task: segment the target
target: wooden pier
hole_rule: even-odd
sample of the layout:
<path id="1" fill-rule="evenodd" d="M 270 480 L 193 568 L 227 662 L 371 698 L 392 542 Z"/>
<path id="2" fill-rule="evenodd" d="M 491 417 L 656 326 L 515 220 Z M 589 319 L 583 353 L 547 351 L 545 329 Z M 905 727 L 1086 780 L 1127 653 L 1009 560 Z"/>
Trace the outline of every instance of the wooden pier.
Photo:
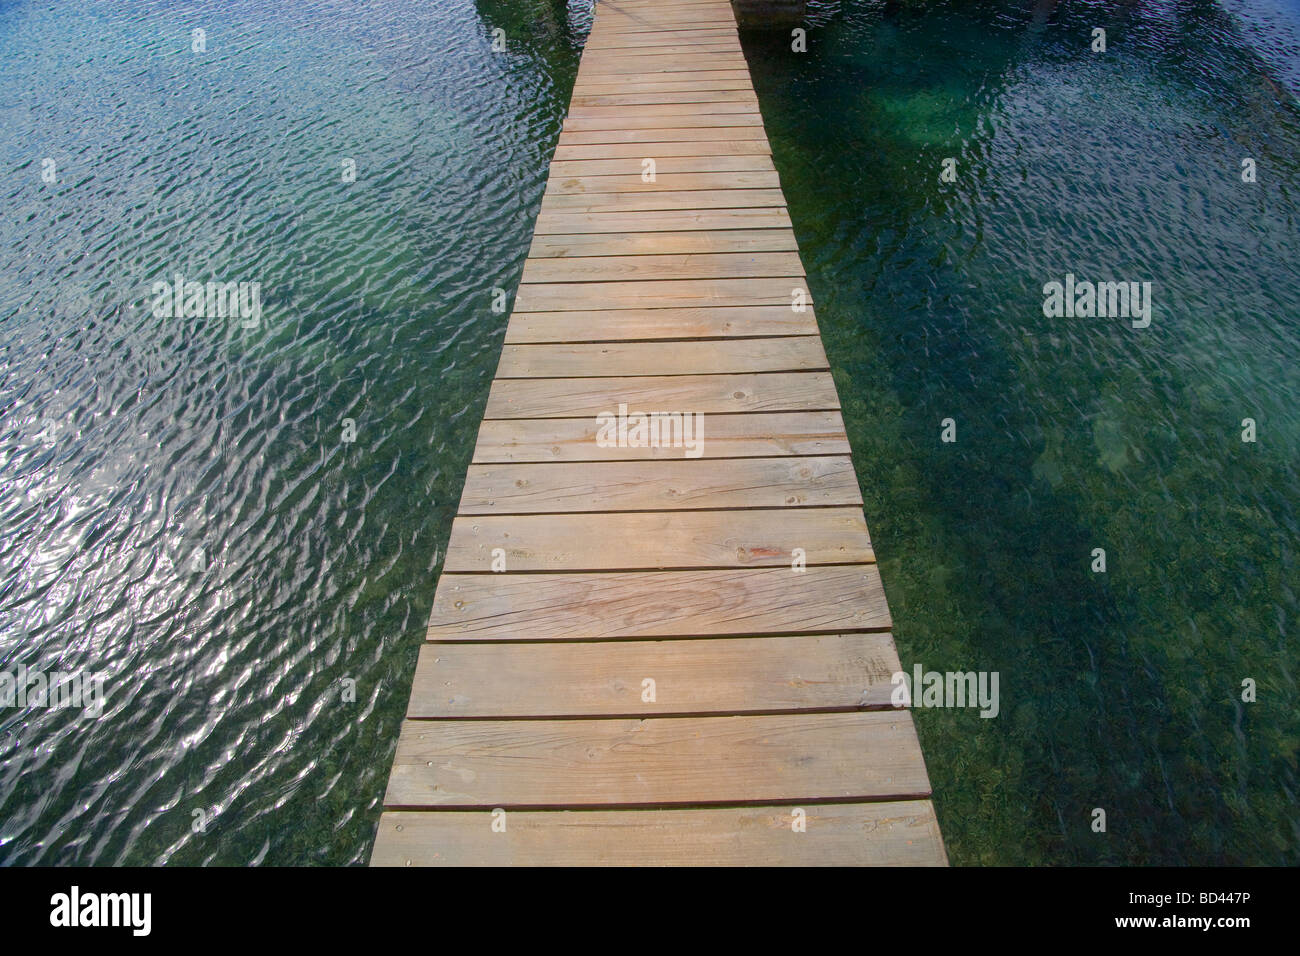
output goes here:
<path id="1" fill-rule="evenodd" d="M 911 713 L 891 707 L 891 676 L 900 669 L 846 435 L 793 233 L 730 7 L 726 0 L 601 0 L 583 57 L 451 536 L 387 791 L 371 865 L 943 864 L 947 862 Z M 682 413 L 656 447 L 644 447 L 636 413 Z M 697 449 L 678 441 L 682 420 L 703 425 Z M 610 431 L 622 405 L 630 422 Z"/>

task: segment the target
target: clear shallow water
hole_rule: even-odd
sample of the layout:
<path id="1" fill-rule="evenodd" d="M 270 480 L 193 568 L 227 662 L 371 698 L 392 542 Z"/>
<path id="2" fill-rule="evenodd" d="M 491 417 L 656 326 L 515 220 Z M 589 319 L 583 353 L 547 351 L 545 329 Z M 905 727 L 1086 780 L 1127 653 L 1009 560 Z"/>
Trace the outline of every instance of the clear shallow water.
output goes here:
<path id="1" fill-rule="evenodd" d="M 499 349 L 505 318 L 490 312 L 491 288 L 515 286 L 585 34 L 584 13 L 550 3 L 430 2 L 105 3 L 0 4 L 0 156 L 5 214 L 0 227 L 0 668 L 107 672 L 108 708 L 97 722 L 64 710 L 0 710 L 0 863 L 345 863 L 366 861 L 435 577 Z M 180 271 L 192 279 L 261 281 L 263 320 L 255 331 L 218 318 L 158 319 L 150 312 L 152 284 Z M 490 52 L 492 28 L 507 30 L 507 53 Z M 191 51 L 193 28 L 206 29 L 206 53 Z M 342 183 L 342 159 L 356 160 L 356 182 Z M 57 162 L 56 184 L 41 181 L 45 157 Z M 343 419 L 356 421 L 356 442 L 343 443 Z M 190 570 L 195 549 L 204 550 L 207 571 Z M 355 703 L 344 703 L 345 679 L 355 680 Z M 194 834 L 195 810 L 208 818 L 203 834 Z"/>
<path id="2" fill-rule="evenodd" d="M 917 722 L 954 863 L 1296 863 L 1300 860 L 1297 566 L 1300 432 L 1300 112 L 1288 86 L 1299 22 L 1285 3 L 1235 4 L 1244 20 L 1211 3 L 985 3 L 951 0 L 909 10 L 864 3 L 819 6 L 806 55 L 788 53 L 788 41 L 746 37 L 746 49 L 837 378 L 905 668 L 1000 671 L 1001 717 L 982 721 L 974 711 L 921 710 Z M 1042 286 L 1065 277 L 1154 281 L 1154 320 L 1140 331 L 1122 319 L 1044 318 Z M 1108 53 L 1088 49 L 1094 25 L 1108 30 Z M 1258 183 L 1240 181 L 1241 158 L 1257 160 Z M 958 159 L 956 183 L 939 182 L 944 157 Z M 940 443 L 940 421 L 955 418 L 958 442 Z M 1091 550 L 1106 549 L 1107 573 L 1091 573 Z M 1243 418 L 1258 422 L 1259 442 L 1241 442 Z M 1242 679 L 1257 681 L 1258 702 L 1241 702 Z M 1095 807 L 1107 810 L 1107 833 L 1090 830 Z"/>
<path id="3" fill-rule="evenodd" d="M 109 709 L 96 723 L 63 711 L 0 710 L 0 863 L 347 863 L 367 860 L 420 634 L 505 323 L 488 308 L 492 286 L 514 287 L 580 52 L 585 14 L 551 2 L 102 3 L 0 4 L 0 191 L 0 667 L 108 671 Z M 1209 4 L 1031 6 L 950 2 L 916 14 L 859 3 L 815 10 L 810 52 L 799 59 L 753 36 L 746 43 L 844 404 L 905 665 L 1002 671 L 1002 717 L 924 710 L 917 717 L 954 862 L 1296 862 L 1296 483 L 1297 195 L 1300 125 L 1284 91 L 1295 40 L 1281 28 L 1288 0 L 1242 3 L 1248 22 Z M 1065 274 L 1157 282 L 1155 320 L 1141 332 L 1112 320 L 1044 320 L 1040 286 Z M 263 283 L 262 327 L 150 315 L 151 284 L 173 274 Z M 1104 62 L 1085 49 L 1091 25 L 1111 32 Z M 1259 159 L 1260 183 L 1236 179 L 1242 154 Z M 956 155 L 960 181 L 940 186 L 939 159 Z M 1260 703 L 1236 704 L 1244 676 L 1259 681 Z M 1241 445 L 1239 420 L 1260 421 L 1260 443 Z M 1092 807 L 1108 808 L 1109 834 L 1088 831 Z M 1109 552 L 1105 578 L 1087 571 L 1094 546 Z M 958 420 L 958 444 L 938 444 L 943 417 Z M 492 28 L 506 29 L 509 53 L 490 53 Z M 59 183 L 40 183 L 44 157 L 57 160 Z M 340 183 L 341 159 L 357 160 L 358 181 Z M 207 53 L 190 52 L 193 27 L 207 29 Z M 357 421 L 356 442 L 341 441 L 344 417 Z M 186 566 L 201 546 L 208 571 Z"/>

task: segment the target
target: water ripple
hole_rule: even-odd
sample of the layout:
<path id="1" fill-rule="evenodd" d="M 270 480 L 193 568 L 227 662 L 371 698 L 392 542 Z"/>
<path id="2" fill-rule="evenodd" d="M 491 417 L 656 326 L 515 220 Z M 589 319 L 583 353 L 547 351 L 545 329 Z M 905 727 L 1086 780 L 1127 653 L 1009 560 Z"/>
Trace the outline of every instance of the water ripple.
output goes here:
<path id="1" fill-rule="evenodd" d="M 104 2 L 93 6 L 12 4 L 0 11 L 6 224 L 0 234 L 0 314 L 6 333 L 0 359 L 0 667 L 107 673 L 107 706 L 97 720 L 68 709 L 0 709 L 0 863 L 358 863 L 366 860 L 440 558 L 504 330 L 489 291 L 516 281 L 590 14 L 580 9 L 558 20 L 550 3 L 388 2 L 364 9 L 336 0 L 275 4 L 197 2 L 179 19 L 170 3 Z M 214 318 L 156 318 L 152 287 L 178 272 L 191 279 L 260 282 L 263 312 L 257 329 Z M 493 27 L 507 30 L 507 53 L 490 51 Z M 191 50 L 193 28 L 205 29 L 206 51 Z M 58 181 L 42 182 L 43 160 L 54 160 Z M 355 422 L 356 441 L 343 442 L 345 418 Z M 355 163 L 355 182 L 344 182 L 345 159 Z"/>

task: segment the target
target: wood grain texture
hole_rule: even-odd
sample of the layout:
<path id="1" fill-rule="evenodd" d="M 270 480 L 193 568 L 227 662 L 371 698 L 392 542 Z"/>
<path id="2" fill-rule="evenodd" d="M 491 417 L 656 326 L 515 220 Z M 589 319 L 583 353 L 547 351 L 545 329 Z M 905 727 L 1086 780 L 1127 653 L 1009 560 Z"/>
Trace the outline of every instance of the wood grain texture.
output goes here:
<path id="1" fill-rule="evenodd" d="M 690 866 L 943 866 L 948 864 L 933 806 L 928 800 L 805 806 L 806 832 L 793 832 L 791 806 L 699 809 L 539 812 L 509 811 L 505 833 L 492 833 L 489 812 L 387 812 L 382 815 L 370 864 L 376 866 Z"/>
<path id="2" fill-rule="evenodd" d="M 792 288 L 802 285 L 803 269 L 797 252 L 743 252 L 729 253 L 669 254 L 573 256 L 530 260 L 525 263 L 521 284 L 553 283 L 562 282 L 742 278 L 792 278 L 800 281 L 786 284 Z"/>
<path id="3" fill-rule="evenodd" d="M 752 89 L 743 71 L 717 71 L 709 74 L 695 74 L 693 80 L 659 80 L 630 83 L 617 80 L 613 82 L 587 82 L 580 77 L 575 89 L 575 96 L 587 97 L 616 95 L 626 97 L 638 97 L 649 94 L 671 93 L 676 94 L 689 94 L 736 91 L 752 93 Z M 752 149 L 770 152 L 767 141 L 752 141 Z M 553 158 L 560 159 L 567 158 L 557 153 Z"/>
<path id="4" fill-rule="evenodd" d="M 705 231 L 650 232 L 615 235 L 606 234 L 542 235 L 534 236 L 525 268 L 555 267 L 548 260 L 556 258 L 620 257 L 641 258 L 656 256 L 711 255 L 733 253 L 797 253 L 797 246 L 792 230 L 771 228 Z"/>
<path id="5" fill-rule="evenodd" d="M 772 512 L 753 510 L 609 513 L 548 513 L 528 515 L 461 516 L 454 519 L 444 565 L 444 572 L 491 572 L 498 566 L 510 572 L 768 567 L 791 567 L 797 548 L 807 565 L 863 563 L 875 560 L 861 507 L 840 508 L 788 508 Z"/>
<path id="6" fill-rule="evenodd" d="M 584 46 L 584 50 L 610 50 L 696 48 L 702 47 L 711 48 L 719 47 L 729 51 L 741 50 L 738 39 L 733 31 L 721 27 L 686 29 L 680 27 L 630 32 L 602 25 L 601 29 L 592 32 Z"/>
<path id="7" fill-rule="evenodd" d="M 691 143 L 722 142 L 729 145 L 743 141 L 768 142 L 762 125 L 743 127 L 716 125 L 661 127 L 644 129 L 584 130 L 566 130 L 561 133 L 559 146 L 569 146 L 603 144 L 643 144 L 647 144 L 685 142 Z"/>
<path id="8" fill-rule="evenodd" d="M 616 213 L 649 210 L 695 210 L 785 207 L 784 195 L 779 188 L 675 190 L 598 193 L 548 193 L 543 196 L 542 213 L 576 213 L 598 211 L 605 213 Z"/>
<path id="9" fill-rule="evenodd" d="M 737 42 L 726 37 L 695 34 L 676 43 L 662 39 L 663 34 L 643 33 L 636 35 L 601 33 L 593 44 L 590 39 L 584 46 L 584 55 L 589 53 L 595 58 L 614 56 L 676 56 L 689 55 L 699 57 L 702 65 L 709 65 L 713 56 L 731 60 L 738 56 L 744 56 Z"/>
<path id="10" fill-rule="evenodd" d="M 784 458 L 755 458 L 742 460 L 666 458 L 673 449 L 661 449 L 659 458 L 574 464 L 526 465 L 520 464 L 470 465 L 460 503 L 460 514 L 522 514 L 556 512 L 654 510 L 704 510 L 730 508 L 780 508 L 861 505 L 861 498 L 851 460 L 844 456 Z"/>
<path id="11" fill-rule="evenodd" d="M 437 589 L 426 639 L 435 641 L 574 640 L 842 632 L 890 629 L 891 621 L 876 565 L 810 566 L 801 574 L 785 568 L 728 570 L 538 574 L 442 574 Z"/>
<path id="12" fill-rule="evenodd" d="M 770 146 L 766 140 L 735 140 L 726 139 L 667 142 L 660 142 L 649 145 L 639 143 L 621 144 L 599 143 L 595 144 L 559 143 L 553 156 L 553 161 L 600 160 L 633 158 L 639 160 L 646 157 L 770 155 Z"/>
<path id="13" fill-rule="evenodd" d="M 587 107 L 670 104 L 704 104 L 739 103 L 758 108 L 758 98 L 747 89 L 724 90 L 691 90 L 660 92 L 627 92 L 577 95 L 571 101 L 571 108 L 578 109 Z"/>
<path id="14" fill-rule="evenodd" d="M 729 128 L 762 128 L 762 117 L 755 111 L 690 111 L 676 110 L 671 115 L 658 112 L 645 113 L 634 107 L 625 107 L 616 113 L 603 113 L 588 111 L 569 115 L 562 126 L 566 133 L 589 132 L 608 130 L 616 131 L 670 129 L 684 129 L 698 127 Z"/>
<path id="15" fill-rule="evenodd" d="M 582 419 L 524 419 L 520 420 L 485 420 L 481 425 L 472 461 L 477 464 L 491 463 L 637 461 L 685 458 L 685 449 L 602 446 L 597 444 L 597 423 Z M 849 446 L 840 412 L 826 412 L 714 415 L 709 417 L 700 459 L 796 456 L 840 456 L 849 454 Z"/>
<path id="16" fill-rule="evenodd" d="M 647 281 L 593 281 L 577 283 L 534 283 L 520 286 L 516 295 L 516 307 L 524 311 L 596 310 L 641 307 L 648 301 L 654 301 L 666 307 L 695 306 L 791 305 L 800 297 L 805 304 L 813 301 L 803 277 L 778 278 L 732 278 Z"/>
<path id="17" fill-rule="evenodd" d="M 555 312 L 514 312 L 508 322 L 505 340 L 507 344 L 639 341 L 783 336 L 817 334 L 818 329 L 812 306 L 800 314 L 784 306 L 741 306 L 737 307 L 683 307 L 652 309 L 631 309 L 602 312 L 583 310 Z"/>
<path id="18" fill-rule="evenodd" d="M 769 155 L 763 154 L 732 154 L 717 156 L 667 156 L 656 159 L 656 177 L 661 178 L 692 174 L 712 173 L 757 172 L 775 173 L 775 168 Z M 586 179 L 602 179 L 612 177 L 646 185 L 642 179 L 644 157 L 588 160 L 553 161 L 549 166 L 550 177 L 582 177 Z"/>
<path id="19" fill-rule="evenodd" d="M 743 70 L 748 66 L 740 51 L 719 53 L 696 53 L 685 51 L 666 53 L 658 52 L 637 56 L 628 56 L 625 51 L 594 51 L 591 57 L 584 56 L 582 66 L 588 79 L 607 78 L 624 74 L 632 75 L 638 79 L 671 78 L 683 73 L 695 73 L 704 69 L 717 70 Z"/>
<path id="20" fill-rule="evenodd" d="M 676 375 L 657 377 L 554 379 L 500 379 L 491 385 L 485 418 L 595 417 L 603 413 L 617 413 L 620 403 L 626 403 L 631 411 L 676 411 L 705 414 L 763 411 L 818 411 L 839 409 L 839 400 L 828 372 L 798 372 L 737 375 Z"/>
<path id="21" fill-rule="evenodd" d="M 758 716 L 585 720 L 403 722 L 385 801 L 386 807 L 517 808 L 618 806 L 639 807 L 712 804 L 919 798 L 931 791 L 909 712 L 870 712 Z"/>
<path id="22" fill-rule="evenodd" d="M 636 717 L 874 709 L 891 709 L 892 679 L 901 669 L 891 635 L 885 633 L 587 643 L 427 644 L 421 647 L 406 718 L 412 719 Z M 654 680 L 654 695 L 648 695 L 645 680 Z"/>
<path id="23" fill-rule="evenodd" d="M 660 342 L 505 345 L 497 373 L 498 378 L 572 378 L 611 376 L 651 376 L 671 366 L 678 375 L 718 373 L 780 372 L 825 369 L 829 368 L 819 335 L 777 338 L 751 338 L 686 342 Z"/>
<path id="24" fill-rule="evenodd" d="M 656 161 L 655 180 L 647 182 L 642 177 L 639 163 L 636 175 L 622 176 L 567 176 L 552 173 L 544 194 L 548 197 L 594 195 L 607 195 L 611 193 L 689 192 L 704 190 L 725 190 L 779 189 L 780 183 L 775 170 L 674 173 L 660 172 Z"/>
<path id="25" fill-rule="evenodd" d="M 550 210 L 539 216 L 536 228 L 536 235 L 607 233 L 619 234 L 702 230 L 712 231 L 736 229 L 792 229 L 786 208 L 777 206 L 717 209 L 569 212 Z"/>

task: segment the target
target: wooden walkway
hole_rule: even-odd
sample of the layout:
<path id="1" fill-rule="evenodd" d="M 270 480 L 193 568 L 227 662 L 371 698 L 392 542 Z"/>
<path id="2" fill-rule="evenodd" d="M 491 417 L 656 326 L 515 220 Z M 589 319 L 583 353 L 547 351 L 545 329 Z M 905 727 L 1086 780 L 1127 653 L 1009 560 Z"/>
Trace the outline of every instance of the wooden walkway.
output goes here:
<path id="1" fill-rule="evenodd" d="M 601 0 L 584 54 L 451 537 L 388 788 L 371 865 L 576 864 L 944 864 L 946 859 L 910 711 L 890 708 L 891 676 L 900 669 L 837 398 L 812 309 L 794 237 L 729 4 L 723 0 Z M 618 416 L 620 404 L 635 412 L 699 413 L 704 433 L 698 456 L 686 447 L 636 447 L 636 441 L 598 441 L 602 413 Z"/>

